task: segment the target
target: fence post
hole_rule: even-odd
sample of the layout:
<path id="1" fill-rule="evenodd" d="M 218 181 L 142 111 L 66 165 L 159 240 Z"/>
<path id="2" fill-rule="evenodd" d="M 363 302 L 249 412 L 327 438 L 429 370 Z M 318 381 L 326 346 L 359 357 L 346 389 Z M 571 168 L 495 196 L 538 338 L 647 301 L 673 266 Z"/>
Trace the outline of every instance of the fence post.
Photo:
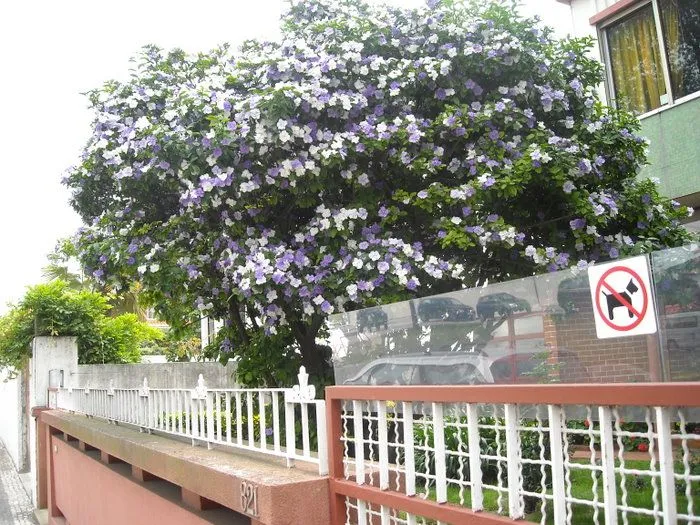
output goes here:
<path id="1" fill-rule="evenodd" d="M 114 380 L 110 378 L 109 385 L 107 391 L 107 416 L 108 422 L 114 424 L 115 420 L 114 418 L 115 414 L 114 403 L 115 399 Z"/>
<path id="2" fill-rule="evenodd" d="M 386 402 L 379 400 L 377 404 L 378 432 L 379 473 L 379 485 L 382 490 L 387 490 L 389 487 L 389 471 L 388 448 L 388 435 L 387 412 Z"/>
<path id="3" fill-rule="evenodd" d="M 329 468 L 328 463 L 328 449 L 326 421 L 326 405 L 324 400 L 316 400 L 315 403 L 316 411 L 317 433 L 317 441 L 319 465 L 319 475 L 323 476 L 328 475 Z"/>
<path id="4" fill-rule="evenodd" d="M 80 411 L 84 414 L 89 418 L 90 417 L 88 413 L 89 402 L 90 390 L 90 386 L 89 379 L 86 383 L 84 390 L 84 396 L 81 402 L 82 406 Z"/>
<path id="5" fill-rule="evenodd" d="M 655 407 L 658 438 L 659 460 L 659 468 L 661 484 L 661 495 L 662 499 L 664 524 L 668 525 L 677 523 L 677 505 L 675 491 L 674 462 L 672 446 L 670 409 L 663 407 Z"/>
<path id="6" fill-rule="evenodd" d="M 150 391 L 147 378 L 144 376 L 143 382 L 139 390 L 139 410 L 137 414 L 139 425 L 139 431 L 142 432 L 146 431 L 150 434 L 150 430 L 148 422 L 148 400 L 150 396 Z"/>
<path id="7" fill-rule="evenodd" d="M 614 442 L 611 418 L 612 412 L 610 407 L 599 407 L 599 416 L 601 451 L 605 521 L 606 525 L 617 525 L 617 488 L 615 476 L 615 459 L 613 446 Z"/>
<path id="8" fill-rule="evenodd" d="M 478 422 L 478 405 L 474 403 L 467 403 L 468 440 L 469 462 L 471 486 L 471 506 L 472 510 L 477 511 L 483 510 L 483 496 L 480 440 Z"/>
<path id="9" fill-rule="evenodd" d="M 522 490 L 520 473 L 522 468 L 519 433 L 517 428 L 518 424 L 518 412 L 517 405 L 508 402 L 505 406 L 506 446 L 507 469 L 509 512 L 511 519 L 520 519 L 523 515 L 523 509 L 520 503 L 520 494 Z"/>
<path id="10" fill-rule="evenodd" d="M 403 414 L 403 428 L 404 452 L 405 482 L 405 494 L 412 497 L 416 494 L 415 473 L 414 431 L 413 410 L 413 406 L 412 402 L 402 402 Z"/>
<path id="11" fill-rule="evenodd" d="M 447 485 L 446 462 L 446 449 L 444 431 L 444 422 L 443 403 L 433 402 L 432 405 L 433 417 L 434 451 L 435 465 L 436 501 L 444 504 L 447 500 Z M 426 459 L 428 454 L 426 450 Z"/>
<path id="12" fill-rule="evenodd" d="M 210 449 L 212 448 L 212 440 L 215 439 L 214 434 L 214 399 L 213 401 L 214 393 L 209 391 L 206 396 L 206 432 L 207 448 Z"/>
<path id="13" fill-rule="evenodd" d="M 550 441 L 550 448 L 552 468 L 553 512 L 555 525 L 564 525 L 566 522 L 565 478 L 563 454 L 563 443 L 562 434 L 563 430 L 562 419 L 562 407 L 554 405 L 548 405 L 548 410 Z"/>
<path id="14" fill-rule="evenodd" d="M 290 468 L 294 467 L 294 458 L 296 454 L 294 404 L 287 399 L 287 392 L 285 392 L 285 441 L 287 454 L 286 461 L 287 467 Z"/>
<path id="15" fill-rule="evenodd" d="M 298 384 L 293 386 L 291 389 L 286 389 L 284 393 L 285 401 L 285 425 L 287 456 L 287 466 L 291 468 L 294 464 L 294 458 L 296 455 L 296 438 L 294 424 L 294 404 L 298 403 L 302 405 L 302 439 L 304 451 L 304 455 L 309 455 L 308 404 L 316 403 L 315 396 L 316 393 L 314 385 L 309 385 L 308 380 L 309 376 L 304 366 L 301 366 L 298 375 Z M 321 452 L 320 433 L 325 432 L 325 424 L 321 432 L 319 424 L 319 418 L 317 417 L 317 435 L 319 443 L 319 461 L 320 463 Z M 325 464 L 326 462 L 325 470 L 327 470 L 327 453 Z M 319 470 L 322 466 L 319 462 Z M 317 415 L 318 417 L 318 404 L 317 406 Z"/>
<path id="16" fill-rule="evenodd" d="M 193 428 L 196 420 L 198 422 L 197 427 L 197 435 L 195 436 L 193 430 L 193 435 L 191 442 L 193 446 L 197 446 L 197 441 L 194 437 L 200 437 L 206 431 L 203 427 L 204 415 L 202 412 L 201 400 L 207 400 L 207 388 L 202 374 L 199 374 L 197 385 L 191 392 L 191 398 L 194 402 L 193 404 L 197 410 L 197 414 L 192 414 L 191 416 Z"/>

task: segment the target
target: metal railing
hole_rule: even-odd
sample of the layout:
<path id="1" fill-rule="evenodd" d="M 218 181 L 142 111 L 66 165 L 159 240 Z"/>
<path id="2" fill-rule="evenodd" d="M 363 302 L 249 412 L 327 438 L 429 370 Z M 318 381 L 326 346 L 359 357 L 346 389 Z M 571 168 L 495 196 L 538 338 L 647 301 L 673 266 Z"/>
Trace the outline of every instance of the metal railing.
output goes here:
<path id="1" fill-rule="evenodd" d="M 700 383 L 668 383 L 663 384 L 392 387 L 339 386 L 326 388 L 329 434 L 331 505 L 334 525 L 339 524 L 505 523 L 518 519 L 559 525 L 651 523 L 655 524 L 700 523 L 700 457 L 693 452 L 693 444 L 700 444 L 700 421 L 696 408 L 700 406 Z"/>
<path id="2" fill-rule="evenodd" d="M 115 388 L 112 383 L 106 388 L 93 388 L 88 385 L 81 388 L 60 388 L 53 393 L 52 407 L 105 419 L 111 422 L 133 425 L 146 432 L 155 432 L 189 438 L 193 444 L 206 443 L 210 448 L 215 445 L 247 450 L 286 459 L 291 468 L 296 460 L 317 464 L 320 475 L 328 474 L 325 410 L 325 401 L 316 399 L 314 386 L 308 384 L 308 377 L 303 366 L 298 374 L 299 384 L 285 389 L 207 389 L 201 374 L 196 388 L 190 389 L 176 388 L 166 389 L 149 387 L 146 378 L 140 388 Z"/>

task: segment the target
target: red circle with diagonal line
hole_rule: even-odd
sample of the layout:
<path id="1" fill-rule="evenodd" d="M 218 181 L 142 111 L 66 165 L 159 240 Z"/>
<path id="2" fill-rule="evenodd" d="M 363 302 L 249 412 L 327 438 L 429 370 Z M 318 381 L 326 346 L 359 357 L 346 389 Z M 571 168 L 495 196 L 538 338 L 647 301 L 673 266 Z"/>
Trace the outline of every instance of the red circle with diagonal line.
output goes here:
<path id="1" fill-rule="evenodd" d="M 648 294 L 643 282 L 638 274 L 631 269 L 623 266 L 616 266 L 607 270 L 599 279 L 596 288 L 596 307 L 599 315 L 606 325 L 614 330 L 621 331 L 628 331 L 638 326 L 644 319 L 648 306 Z M 611 274 L 620 271 L 628 274 L 637 281 L 642 295 L 643 301 L 641 312 L 639 312 L 628 302 L 604 280 Z M 604 285 L 609 292 L 621 303 L 620 306 L 628 309 L 636 318 L 634 322 L 629 325 L 617 325 L 607 318 L 601 308 L 601 289 Z"/>

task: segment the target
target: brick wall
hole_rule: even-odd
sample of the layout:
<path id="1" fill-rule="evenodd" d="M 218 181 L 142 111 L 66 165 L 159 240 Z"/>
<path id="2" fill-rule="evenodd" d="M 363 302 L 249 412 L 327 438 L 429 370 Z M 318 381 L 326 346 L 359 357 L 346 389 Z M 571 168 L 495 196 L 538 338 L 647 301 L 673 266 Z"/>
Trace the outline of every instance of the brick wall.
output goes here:
<path id="1" fill-rule="evenodd" d="M 545 343 L 551 350 L 550 364 L 558 363 L 558 369 L 554 373 L 561 382 L 607 383 L 628 382 L 644 382 L 653 380 L 655 363 L 650 363 L 649 357 L 651 341 L 645 336 L 627 337 L 607 339 L 598 339 L 596 334 L 592 308 L 582 308 L 578 312 L 567 315 L 548 314 L 544 316 L 544 331 Z"/>

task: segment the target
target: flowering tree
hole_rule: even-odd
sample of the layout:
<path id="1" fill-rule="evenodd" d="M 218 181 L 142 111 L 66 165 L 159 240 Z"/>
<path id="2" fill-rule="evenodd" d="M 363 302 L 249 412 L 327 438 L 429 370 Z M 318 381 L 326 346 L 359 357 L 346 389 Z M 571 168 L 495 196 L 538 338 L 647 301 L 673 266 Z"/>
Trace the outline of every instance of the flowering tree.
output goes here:
<path id="1" fill-rule="evenodd" d="M 173 324 L 195 309 L 229 321 L 220 349 L 223 355 L 254 355 L 269 366 L 290 350 L 316 375 L 325 368 L 325 357 L 315 341 L 328 313 L 366 304 L 536 273 L 618 256 L 636 250 L 681 244 L 687 237 L 678 223 L 688 210 L 659 197 L 654 182 L 635 178 L 645 158 L 646 144 L 632 115 L 601 106 L 594 89 L 601 81 L 601 65 L 585 56 L 590 40 L 557 41 L 534 21 L 517 17 L 512 6 L 429 2 L 425 9 L 401 9 L 372 5 L 356 0 L 300 0 L 283 17 L 280 42 L 247 42 L 237 53 L 225 48 L 193 57 L 149 47 L 139 57 L 129 82 L 111 82 L 89 94 L 95 114 L 94 131 L 79 165 L 69 172 L 65 182 L 73 191 L 73 205 L 89 225 L 79 235 L 84 262 L 95 277 L 119 283 L 138 278 L 159 304 L 171 305 L 163 315 Z"/>

